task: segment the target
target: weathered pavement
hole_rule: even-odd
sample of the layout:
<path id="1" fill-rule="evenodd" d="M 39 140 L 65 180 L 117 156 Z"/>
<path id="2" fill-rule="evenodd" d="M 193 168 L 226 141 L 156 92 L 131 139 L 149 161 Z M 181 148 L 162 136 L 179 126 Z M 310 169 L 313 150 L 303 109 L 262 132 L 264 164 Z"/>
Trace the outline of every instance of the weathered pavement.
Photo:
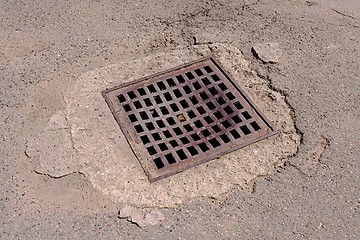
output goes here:
<path id="1" fill-rule="evenodd" d="M 2 120 L 0 127 L 2 143 L 0 148 L 1 174 L 0 206 L 1 210 L 0 235 L 2 239 L 76 239 L 95 238 L 118 239 L 295 239 L 358 239 L 360 235 L 359 147 L 360 143 L 360 86 L 359 75 L 360 57 L 360 7 L 356 0 L 341 1 L 263 1 L 247 0 L 219 2 L 157 1 L 121 2 L 103 1 L 71 2 L 43 1 L 0 3 L 0 22 L 2 37 L 0 41 L 0 102 Z M 174 208 L 160 209 L 166 219 L 157 225 L 141 228 L 117 216 L 120 208 L 95 188 L 83 174 L 76 172 L 60 178 L 55 178 L 33 172 L 36 165 L 25 153 L 27 141 L 42 130 L 52 115 L 66 106 L 62 93 L 85 73 L 121 62 L 133 60 L 178 49 L 213 44 L 226 44 L 238 47 L 256 75 L 268 82 L 271 89 L 282 94 L 293 109 L 296 128 L 302 139 L 298 152 L 282 166 L 274 168 L 271 173 L 257 178 L 252 194 L 238 187 L 216 198 L 200 197 Z M 256 44 L 276 42 L 283 53 L 277 64 L 265 63 L 255 58 L 251 50 Z"/>

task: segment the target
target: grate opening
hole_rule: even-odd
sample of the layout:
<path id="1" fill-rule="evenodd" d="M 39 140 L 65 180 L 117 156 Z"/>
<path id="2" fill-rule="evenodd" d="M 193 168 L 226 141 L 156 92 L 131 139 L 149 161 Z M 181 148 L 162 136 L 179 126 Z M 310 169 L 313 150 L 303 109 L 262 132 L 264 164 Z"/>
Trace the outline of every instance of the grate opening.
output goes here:
<path id="1" fill-rule="evenodd" d="M 257 131 L 261 129 L 259 125 L 255 122 L 251 122 L 250 124 L 253 128 L 256 132 Z"/>
<path id="2" fill-rule="evenodd" d="M 170 131 L 166 130 L 167 131 L 163 131 L 163 133 L 166 139 L 167 138 L 171 138 L 172 137 L 172 133 L 171 135 Z"/>
<path id="3" fill-rule="evenodd" d="M 226 129 L 231 127 L 231 125 L 229 121 L 226 120 L 220 123 L 226 128 Z"/>
<path id="4" fill-rule="evenodd" d="M 166 166 L 164 164 L 160 158 L 156 158 L 155 160 L 154 158 L 154 162 L 157 168 L 158 169 L 160 169 Z"/>
<path id="5" fill-rule="evenodd" d="M 187 148 L 189 152 L 192 156 L 194 156 L 198 154 L 198 152 L 195 148 L 195 147 L 192 146 Z"/>
<path id="6" fill-rule="evenodd" d="M 181 160 L 187 159 L 188 158 L 184 151 L 181 149 L 179 150 L 176 151 L 176 152 L 180 159 Z"/>
<path id="7" fill-rule="evenodd" d="M 161 140 L 161 138 L 159 134 L 158 133 L 155 133 L 151 134 L 154 140 L 157 141 Z"/>
<path id="8" fill-rule="evenodd" d="M 167 154 L 166 153 L 165 157 L 169 164 L 173 164 L 177 162 L 176 161 L 174 157 L 171 153 Z"/>
<path id="9" fill-rule="evenodd" d="M 185 73 L 185 74 L 189 80 L 191 80 L 195 78 L 193 74 L 190 72 L 189 72 Z"/>
<path id="10" fill-rule="evenodd" d="M 221 136 L 220 134 L 220 137 L 224 143 L 229 143 L 231 141 L 226 134 L 222 134 Z"/>
<path id="11" fill-rule="evenodd" d="M 235 82 L 212 57 L 181 67 L 104 91 L 103 94 L 113 113 L 145 171 L 148 175 L 150 181 L 154 181 L 207 161 L 215 157 L 269 136 L 275 133 L 274 128 L 271 124 L 259 111 Z"/>
<path id="12" fill-rule="evenodd" d="M 176 147 L 180 146 L 179 145 L 175 140 L 172 140 L 169 142 L 171 146 L 175 148 Z"/>
<path id="13" fill-rule="evenodd" d="M 202 152 L 205 152 L 210 150 L 206 144 L 205 143 L 201 143 L 198 145 Z"/>
<path id="14" fill-rule="evenodd" d="M 207 86 L 211 84 L 211 81 L 207 78 L 206 77 L 202 79 L 201 80 L 205 86 Z"/>

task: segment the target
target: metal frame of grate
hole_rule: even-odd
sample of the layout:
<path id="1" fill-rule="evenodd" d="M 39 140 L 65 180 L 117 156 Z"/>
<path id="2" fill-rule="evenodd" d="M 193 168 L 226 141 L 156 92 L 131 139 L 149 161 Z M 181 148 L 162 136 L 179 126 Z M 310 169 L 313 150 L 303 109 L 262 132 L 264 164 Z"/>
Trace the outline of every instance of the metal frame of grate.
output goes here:
<path id="1" fill-rule="evenodd" d="M 213 56 L 210 56 L 178 67 L 105 90 L 102 93 L 115 118 L 133 150 L 141 165 L 151 182 L 167 177 L 225 154 L 273 135 L 277 132 L 274 126 L 260 111 L 233 79 Z"/>

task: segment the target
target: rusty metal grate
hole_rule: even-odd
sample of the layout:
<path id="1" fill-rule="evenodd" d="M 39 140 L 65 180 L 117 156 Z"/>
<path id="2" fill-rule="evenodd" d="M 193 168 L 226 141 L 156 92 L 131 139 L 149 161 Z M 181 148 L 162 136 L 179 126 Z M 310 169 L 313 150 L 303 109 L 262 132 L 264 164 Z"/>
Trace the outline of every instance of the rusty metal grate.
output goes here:
<path id="1" fill-rule="evenodd" d="M 269 122 L 231 77 L 213 57 L 208 57 L 135 81 L 108 89 L 102 93 L 115 118 L 126 137 L 141 165 L 151 182 L 164 178 L 217 157 L 270 136 L 276 133 L 274 126 Z"/>

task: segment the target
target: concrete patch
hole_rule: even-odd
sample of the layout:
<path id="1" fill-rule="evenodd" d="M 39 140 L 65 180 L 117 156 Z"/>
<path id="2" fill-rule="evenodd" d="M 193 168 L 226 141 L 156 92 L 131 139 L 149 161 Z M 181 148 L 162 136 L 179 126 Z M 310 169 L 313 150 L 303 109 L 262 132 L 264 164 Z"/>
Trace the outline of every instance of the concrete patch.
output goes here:
<path id="1" fill-rule="evenodd" d="M 280 58 L 281 57 L 283 52 L 282 51 L 280 48 L 278 43 L 264 43 L 262 44 L 256 44 L 252 49 L 253 52 L 256 57 L 260 59 L 263 63 L 275 63 L 279 62 Z"/>
<path id="2" fill-rule="evenodd" d="M 164 215 L 162 214 L 160 210 L 152 210 L 149 212 L 145 213 L 145 210 L 136 208 L 131 206 L 124 206 L 119 212 L 119 218 L 122 219 L 126 219 L 126 220 L 139 226 L 140 227 L 154 226 L 158 224 L 165 219 Z"/>
<path id="3" fill-rule="evenodd" d="M 36 165 L 34 169 L 37 173 L 49 175 L 50 176 L 56 178 L 78 171 L 78 164 L 76 158 L 76 152 L 73 146 L 73 144 L 69 126 L 68 126 L 65 114 L 63 111 L 59 111 L 52 115 L 50 119 L 40 134 L 32 139 L 28 140 L 25 151 L 27 156 L 35 161 Z"/>
<path id="4" fill-rule="evenodd" d="M 236 186 L 251 190 L 253 181 L 256 177 L 269 173 L 278 165 L 282 165 L 287 158 L 294 155 L 300 142 L 300 137 L 296 132 L 291 115 L 291 110 L 280 93 L 271 89 L 266 81 L 258 77 L 248 66 L 240 50 L 231 46 L 219 44 L 193 46 L 193 48 L 177 49 L 170 52 L 157 54 L 140 59 L 126 61 L 100 69 L 89 72 L 79 77 L 74 85 L 69 88 L 64 94 L 66 105 L 65 113 L 69 129 L 71 144 L 59 142 L 65 153 L 70 152 L 69 158 L 72 162 L 76 162 L 76 166 L 69 162 L 69 169 L 77 168 L 89 178 L 92 184 L 104 194 L 119 204 L 140 207 L 170 207 L 187 202 L 194 198 L 203 197 L 216 197 L 227 192 Z M 138 161 L 135 157 L 100 93 L 103 89 L 182 64 L 208 54 L 214 54 L 239 83 L 257 105 L 279 130 L 279 134 L 270 138 L 231 153 L 215 160 L 152 184 L 149 183 Z M 51 165 L 56 165 L 57 161 L 63 161 L 64 156 L 59 154 L 58 158 L 53 154 L 53 160 L 47 162 L 47 148 L 42 148 L 39 144 L 40 148 L 38 159 Z M 54 140 L 50 130 L 41 132 L 41 141 Z M 43 171 L 52 169 L 48 168 Z"/>

